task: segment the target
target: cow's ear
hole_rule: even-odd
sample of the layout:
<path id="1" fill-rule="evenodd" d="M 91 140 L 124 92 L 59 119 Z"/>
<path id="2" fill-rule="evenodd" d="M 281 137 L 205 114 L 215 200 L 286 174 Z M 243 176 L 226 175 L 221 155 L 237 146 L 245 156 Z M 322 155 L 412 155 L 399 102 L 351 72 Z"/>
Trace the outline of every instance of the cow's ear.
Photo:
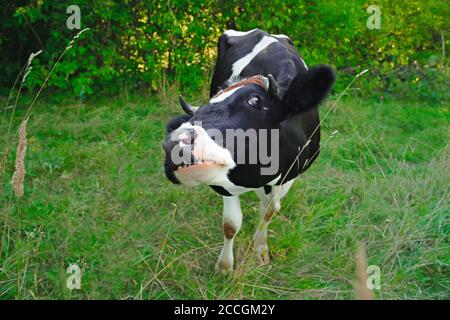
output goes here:
<path id="1" fill-rule="evenodd" d="M 287 112 L 305 112 L 318 106 L 330 90 L 335 80 L 335 73 L 330 66 L 323 65 L 319 65 L 297 75 L 292 81 L 282 100 Z"/>

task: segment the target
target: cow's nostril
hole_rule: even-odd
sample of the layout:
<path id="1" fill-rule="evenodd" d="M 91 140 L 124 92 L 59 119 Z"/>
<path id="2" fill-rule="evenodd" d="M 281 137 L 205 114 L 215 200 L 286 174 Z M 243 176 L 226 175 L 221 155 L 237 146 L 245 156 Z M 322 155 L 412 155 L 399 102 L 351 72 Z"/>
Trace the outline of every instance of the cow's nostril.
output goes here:
<path id="1" fill-rule="evenodd" d="M 197 137 L 196 131 L 192 129 L 188 129 L 179 136 L 179 140 L 182 144 L 187 145 L 193 144 L 195 140 Z"/>
<path id="2" fill-rule="evenodd" d="M 191 138 L 189 137 L 185 137 L 181 138 L 180 136 L 180 142 L 181 142 L 185 145 L 189 145 L 193 142 Z"/>

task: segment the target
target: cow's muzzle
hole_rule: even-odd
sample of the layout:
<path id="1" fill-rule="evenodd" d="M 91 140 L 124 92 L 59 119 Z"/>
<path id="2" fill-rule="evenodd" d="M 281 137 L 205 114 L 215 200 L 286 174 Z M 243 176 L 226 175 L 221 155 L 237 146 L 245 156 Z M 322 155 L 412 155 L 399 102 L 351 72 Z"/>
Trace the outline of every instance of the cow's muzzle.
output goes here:
<path id="1" fill-rule="evenodd" d="M 180 183 L 191 185 L 203 182 L 207 182 L 217 175 L 218 170 L 227 170 L 235 165 L 233 160 L 229 151 L 217 144 L 201 126 L 194 126 L 189 123 L 185 123 L 177 129 L 171 132 L 167 137 L 163 144 L 166 155 L 165 162 L 165 169 L 168 179 L 174 183 Z"/>
<path id="2" fill-rule="evenodd" d="M 171 182 L 175 183 L 179 183 L 178 179 L 175 177 L 174 173 L 178 168 L 190 165 L 194 162 L 192 152 L 197 136 L 194 129 L 190 128 L 184 128 L 175 130 L 168 134 L 168 135 L 163 143 L 163 148 L 165 151 L 166 156 L 165 159 L 165 169 L 166 175 Z"/>

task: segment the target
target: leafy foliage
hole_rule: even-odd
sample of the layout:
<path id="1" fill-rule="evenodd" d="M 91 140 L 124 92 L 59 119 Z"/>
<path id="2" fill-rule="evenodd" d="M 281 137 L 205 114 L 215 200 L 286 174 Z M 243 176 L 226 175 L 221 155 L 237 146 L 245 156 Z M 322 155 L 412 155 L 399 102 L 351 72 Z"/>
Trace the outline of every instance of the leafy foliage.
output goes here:
<path id="1" fill-rule="evenodd" d="M 259 28 L 276 34 L 282 33 L 290 36 L 308 64 L 327 63 L 334 65 L 339 71 L 338 90 L 347 83 L 346 76 L 353 77 L 357 72 L 369 68 L 376 83 L 367 83 L 367 91 L 376 88 L 384 89 L 399 81 L 410 86 L 420 86 L 419 81 L 434 82 L 434 72 L 423 71 L 424 77 L 415 77 L 407 81 L 400 73 L 411 68 L 440 70 L 445 63 L 442 47 L 448 43 L 446 20 L 450 13 L 448 3 L 444 0 L 432 0 L 425 3 L 418 0 L 376 1 L 381 10 L 381 29 L 369 30 L 365 24 L 369 15 L 366 10 L 371 3 L 363 0 L 331 2 L 327 1 L 297 0 L 271 1 L 269 6 L 263 0 L 195 1 L 177 0 L 172 1 L 102 0 L 78 0 L 77 4 L 81 10 L 81 28 L 91 28 L 57 67 L 48 86 L 61 92 L 82 96 L 100 92 L 112 94 L 125 89 L 147 88 L 153 91 L 158 91 L 168 84 L 179 83 L 185 91 L 197 91 L 209 78 L 215 60 L 217 39 L 223 31 L 229 28 L 244 30 Z M 3 61 L 0 66 L 1 77 L 0 86 L 11 87 L 14 80 L 31 53 L 43 49 L 43 53 L 34 63 L 34 70 L 27 78 L 26 87 L 31 90 L 40 85 L 60 53 L 78 30 L 69 30 L 66 26 L 68 1 L 54 1 L 36 0 L 20 1 L 7 0 L 1 15 L 0 56 Z"/>

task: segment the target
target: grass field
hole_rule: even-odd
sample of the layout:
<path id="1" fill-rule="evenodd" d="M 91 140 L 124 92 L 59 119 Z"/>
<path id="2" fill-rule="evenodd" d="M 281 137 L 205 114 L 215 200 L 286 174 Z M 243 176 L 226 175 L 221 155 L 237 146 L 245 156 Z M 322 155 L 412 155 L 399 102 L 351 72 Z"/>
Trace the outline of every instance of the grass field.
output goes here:
<path id="1" fill-rule="evenodd" d="M 0 217 L 1 246 L 0 265 L 0 299 L 57 299 L 164 299 L 173 298 L 210 299 L 350 299 L 355 297 L 351 281 L 355 279 L 355 255 L 358 242 L 366 244 L 369 265 L 378 265 L 381 271 L 381 289 L 374 292 L 377 299 L 448 299 L 450 286 L 449 205 L 450 160 L 448 107 L 414 101 L 366 100 L 349 96 L 341 100 L 324 122 L 321 156 L 309 171 L 298 179 L 282 204 L 282 209 L 270 226 L 269 244 L 273 258 L 270 266 L 257 266 L 251 250 L 251 239 L 258 220 L 258 202 L 254 193 L 242 196 L 244 222 L 235 242 L 236 272 L 225 276 L 215 274 L 214 267 L 222 242 L 221 198 L 206 186 L 194 190 L 170 184 L 163 172 L 163 152 L 161 146 L 166 120 L 181 112 L 174 98 L 149 97 L 105 99 L 86 104 L 55 104 L 40 102 L 34 107 L 28 125 L 28 146 L 26 161 L 25 196 L 19 200 L 12 196 L 10 181 L 13 171 L 17 139 L 5 140 L 6 120 L 1 127 L 0 150 L 9 145 L 6 175 L 2 177 Z M 76 262 L 82 269 L 81 290 L 68 290 L 66 268 Z M 17 130 L 26 107 L 18 105 L 14 119 L 13 132 Z M 321 110 L 324 115 L 336 97 L 331 97 Z"/>

